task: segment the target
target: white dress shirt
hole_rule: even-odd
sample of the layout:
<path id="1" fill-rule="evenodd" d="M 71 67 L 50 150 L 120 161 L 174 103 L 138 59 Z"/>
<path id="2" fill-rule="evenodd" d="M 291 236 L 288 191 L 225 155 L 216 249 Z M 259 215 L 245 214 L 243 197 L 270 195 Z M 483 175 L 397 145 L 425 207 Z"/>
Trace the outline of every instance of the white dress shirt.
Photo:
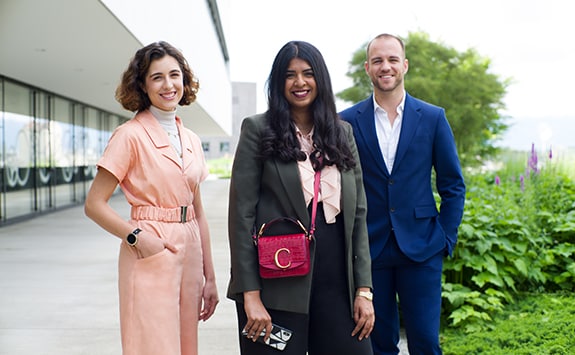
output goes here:
<path id="1" fill-rule="evenodd" d="M 403 116 L 403 112 L 405 101 L 405 93 L 404 91 L 403 99 L 396 109 L 397 115 L 392 125 L 387 113 L 383 108 L 378 105 L 373 95 L 374 107 L 374 113 L 376 132 L 379 144 L 380 150 L 383 156 L 388 172 L 391 174 L 395 159 L 399 139 L 400 135 Z"/>

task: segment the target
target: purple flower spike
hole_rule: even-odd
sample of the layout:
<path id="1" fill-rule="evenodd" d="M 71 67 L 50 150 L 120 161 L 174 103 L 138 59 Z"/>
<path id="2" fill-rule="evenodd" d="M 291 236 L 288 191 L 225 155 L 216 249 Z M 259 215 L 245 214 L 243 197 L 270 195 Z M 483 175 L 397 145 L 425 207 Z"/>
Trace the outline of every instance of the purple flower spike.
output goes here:
<path id="1" fill-rule="evenodd" d="M 501 183 L 500 177 L 498 176 L 496 176 L 495 179 L 495 185 L 499 186 Z"/>
<path id="2" fill-rule="evenodd" d="M 524 177 L 522 174 L 520 177 L 520 183 L 521 191 L 524 191 Z"/>
<path id="3" fill-rule="evenodd" d="M 537 154 L 535 150 L 534 143 L 532 143 L 531 155 L 528 162 L 528 166 L 531 172 L 537 173 L 538 171 L 537 165 L 538 163 L 538 159 Z"/>
<path id="4" fill-rule="evenodd" d="M 549 159 L 552 159 L 553 154 L 552 153 L 552 147 L 550 147 L 549 154 Z"/>

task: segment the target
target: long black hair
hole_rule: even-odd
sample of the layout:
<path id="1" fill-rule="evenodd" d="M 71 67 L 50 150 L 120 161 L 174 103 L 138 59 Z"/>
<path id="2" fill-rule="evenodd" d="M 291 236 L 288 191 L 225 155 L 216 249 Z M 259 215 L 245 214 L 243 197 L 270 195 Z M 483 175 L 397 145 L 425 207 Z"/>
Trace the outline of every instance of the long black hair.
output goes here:
<path id="1" fill-rule="evenodd" d="M 356 163 L 349 147 L 347 138 L 342 126 L 342 122 L 337 113 L 331 82 L 328 70 L 322 55 L 317 48 L 307 42 L 299 41 L 290 41 L 283 46 L 275 57 L 267 82 L 268 108 L 266 114 L 267 126 L 261 141 L 261 158 L 275 157 L 283 161 L 302 161 L 306 160 L 306 154 L 301 151 L 296 135 L 296 126 L 291 117 L 290 105 L 284 95 L 287 70 L 292 59 L 299 58 L 307 62 L 312 68 L 316 84 L 317 96 L 311 106 L 312 117 L 314 126 L 313 142 L 315 150 L 309 157 L 315 169 L 320 169 L 325 165 L 336 165 L 339 169 L 346 170 L 355 167 Z"/>

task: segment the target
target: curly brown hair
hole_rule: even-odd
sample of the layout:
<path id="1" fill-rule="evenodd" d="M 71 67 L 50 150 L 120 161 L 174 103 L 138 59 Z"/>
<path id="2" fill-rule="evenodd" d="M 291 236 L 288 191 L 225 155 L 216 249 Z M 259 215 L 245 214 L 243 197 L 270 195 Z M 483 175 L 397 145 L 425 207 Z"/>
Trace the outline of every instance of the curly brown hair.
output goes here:
<path id="1" fill-rule="evenodd" d="M 199 88 L 199 82 L 190 68 L 182 53 L 177 49 L 168 43 L 163 41 L 159 41 L 150 44 L 138 50 L 130 62 L 128 67 L 123 74 L 121 81 L 116 90 L 115 97 L 118 102 L 126 109 L 133 112 L 139 112 L 148 109 L 151 104 L 151 102 L 146 92 L 144 91 L 146 75 L 152 62 L 168 55 L 176 59 L 182 72 L 184 91 L 182 99 L 178 103 L 182 106 L 188 105 L 194 102 Z"/>

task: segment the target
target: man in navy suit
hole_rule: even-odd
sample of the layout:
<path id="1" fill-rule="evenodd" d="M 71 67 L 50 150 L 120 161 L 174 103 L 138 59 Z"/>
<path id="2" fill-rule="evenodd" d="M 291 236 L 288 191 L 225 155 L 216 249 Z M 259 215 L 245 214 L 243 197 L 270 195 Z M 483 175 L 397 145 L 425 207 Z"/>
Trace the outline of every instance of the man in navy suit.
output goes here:
<path id="1" fill-rule="evenodd" d="M 373 85 L 373 95 L 340 113 L 342 118 L 352 124 L 361 162 L 368 205 L 367 221 L 370 242 L 376 323 L 371 337 L 375 355 L 398 354 L 400 307 L 410 355 L 427 354 L 441 354 L 439 339 L 443 258 L 451 254 L 457 240 L 457 231 L 462 218 L 465 198 L 465 186 L 453 135 L 443 109 L 410 96 L 404 89 L 404 75 L 409 71 L 403 41 L 395 35 L 380 34 L 367 45 L 367 60 L 364 65 Z M 441 200 L 438 209 L 432 186 L 432 168 L 435 172 L 436 188 Z"/>

